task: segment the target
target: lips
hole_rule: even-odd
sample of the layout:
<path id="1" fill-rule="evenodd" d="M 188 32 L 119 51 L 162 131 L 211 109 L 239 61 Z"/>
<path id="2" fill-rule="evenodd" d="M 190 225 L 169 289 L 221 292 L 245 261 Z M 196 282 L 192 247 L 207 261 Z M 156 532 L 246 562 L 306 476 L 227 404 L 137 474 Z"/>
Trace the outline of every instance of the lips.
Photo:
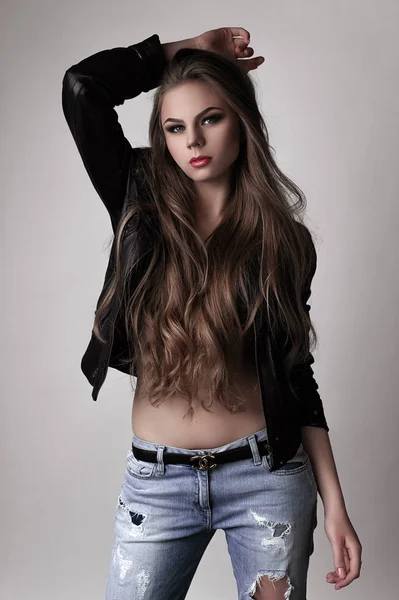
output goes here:
<path id="1" fill-rule="evenodd" d="M 197 162 L 199 162 L 206 159 L 210 159 L 213 157 L 207 156 L 195 156 L 197 157 L 192 157 L 192 159 L 190 159 L 190 163 Z"/>

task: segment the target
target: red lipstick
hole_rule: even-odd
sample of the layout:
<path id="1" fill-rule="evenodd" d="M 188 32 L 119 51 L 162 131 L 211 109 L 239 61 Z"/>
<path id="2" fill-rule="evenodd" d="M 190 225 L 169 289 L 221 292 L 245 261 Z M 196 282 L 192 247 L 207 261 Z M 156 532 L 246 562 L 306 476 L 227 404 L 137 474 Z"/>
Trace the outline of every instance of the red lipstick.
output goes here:
<path id="1" fill-rule="evenodd" d="M 199 167 L 204 166 L 209 163 L 212 159 L 213 158 L 209 156 L 205 156 L 201 155 L 202 156 L 196 156 L 191 158 L 190 160 L 190 164 L 195 167 Z"/>

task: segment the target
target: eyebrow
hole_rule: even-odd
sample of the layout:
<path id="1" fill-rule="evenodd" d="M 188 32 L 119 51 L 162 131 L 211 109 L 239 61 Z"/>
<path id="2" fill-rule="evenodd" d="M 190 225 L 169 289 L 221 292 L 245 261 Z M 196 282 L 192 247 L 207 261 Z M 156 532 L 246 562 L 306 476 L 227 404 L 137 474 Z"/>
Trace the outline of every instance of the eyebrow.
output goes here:
<path id="1" fill-rule="evenodd" d="M 222 108 L 215 106 L 211 106 L 206 108 L 196 115 L 196 118 L 200 117 L 202 115 L 208 111 L 212 109 L 216 109 L 223 110 Z M 165 120 L 164 123 L 165 125 L 168 121 L 175 122 L 185 122 L 181 119 L 171 118 L 169 118 Z"/>

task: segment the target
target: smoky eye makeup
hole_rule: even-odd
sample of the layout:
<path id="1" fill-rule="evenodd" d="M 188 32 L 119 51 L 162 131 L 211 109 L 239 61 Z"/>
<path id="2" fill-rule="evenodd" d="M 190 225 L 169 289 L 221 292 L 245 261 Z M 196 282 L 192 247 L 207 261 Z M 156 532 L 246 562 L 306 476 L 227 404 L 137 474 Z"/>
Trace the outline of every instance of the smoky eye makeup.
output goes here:
<path id="1" fill-rule="evenodd" d="M 220 113 L 216 113 L 208 115 L 201 120 L 201 124 L 209 120 L 211 121 L 211 124 L 219 122 L 220 120 L 224 118 L 224 115 Z M 179 127 L 184 127 L 184 126 L 180 124 L 170 126 L 166 128 L 166 132 L 167 131 L 171 133 L 178 133 L 174 130 Z"/>

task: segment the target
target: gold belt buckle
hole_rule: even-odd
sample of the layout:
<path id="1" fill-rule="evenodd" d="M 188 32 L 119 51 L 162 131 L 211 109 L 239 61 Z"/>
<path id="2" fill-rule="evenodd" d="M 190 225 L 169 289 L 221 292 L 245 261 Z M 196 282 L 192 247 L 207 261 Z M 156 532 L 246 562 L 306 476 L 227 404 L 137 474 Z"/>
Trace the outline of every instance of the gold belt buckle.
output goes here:
<path id="1" fill-rule="evenodd" d="M 191 468 L 198 470 L 208 470 L 213 468 L 217 466 L 217 463 L 211 462 L 207 462 L 211 459 L 215 459 L 215 456 L 211 454 L 205 454 L 203 455 L 198 455 L 190 457 L 190 461 L 195 462 L 193 461 L 198 460 L 198 464 L 197 465 L 193 464 Z"/>

